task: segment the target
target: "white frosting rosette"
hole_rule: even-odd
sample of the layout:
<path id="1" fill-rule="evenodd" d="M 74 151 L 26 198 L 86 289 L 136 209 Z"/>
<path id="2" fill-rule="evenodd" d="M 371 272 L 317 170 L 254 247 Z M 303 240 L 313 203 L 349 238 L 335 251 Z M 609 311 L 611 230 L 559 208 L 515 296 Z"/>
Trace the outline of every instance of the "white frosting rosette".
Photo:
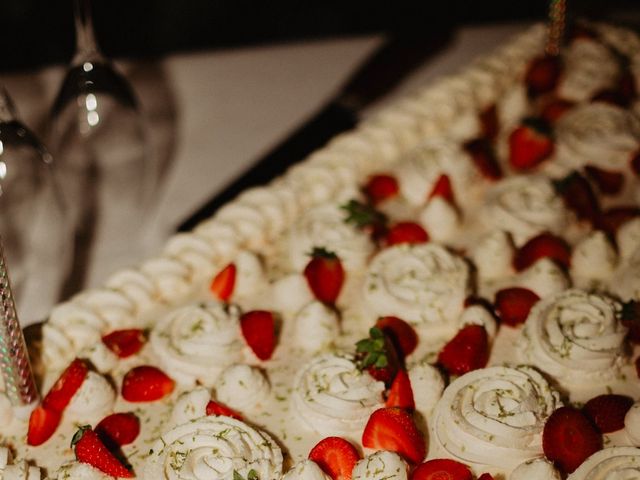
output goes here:
<path id="1" fill-rule="evenodd" d="M 620 297 L 623 301 L 640 300 L 640 246 L 638 246 L 633 254 L 624 262 L 619 265 L 610 281 L 610 290 Z"/>
<path id="2" fill-rule="evenodd" d="M 526 461 L 513 470 L 509 476 L 509 480 L 561 480 L 561 475 L 551 462 L 542 457 Z"/>
<path id="3" fill-rule="evenodd" d="M 580 241 L 574 248 L 572 252 L 570 272 L 575 284 L 582 288 L 589 289 L 606 280 L 613 274 L 618 260 L 616 251 L 605 233 L 601 231 L 594 231 Z"/>
<path id="4" fill-rule="evenodd" d="M 461 224 L 461 219 L 456 207 L 440 196 L 437 196 L 430 200 L 420 213 L 419 219 L 421 224 L 429 234 L 430 238 L 435 241 L 444 243 L 453 240 L 458 232 Z"/>
<path id="5" fill-rule="evenodd" d="M 272 438 L 264 432 L 257 430 L 242 422 L 226 416 L 205 416 L 175 427 L 162 435 L 152 447 L 141 474 L 142 480 L 206 480 L 211 479 L 234 480 L 234 472 L 247 479 L 252 469 L 260 480 L 281 480 L 283 459 L 281 450 Z"/>
<path id="6" fill-rule="evenodd" d="M 571 474 L 567 478 L 567 480 L 634 480 L 640 478 L 640 449 L 633 447 L 611 447 L 598 451 L 589 457 Z"/>
<path id="7" fill-rule="evenodd" d="M 472 250 L 472 258 L 481 279 L 494 279 L 507 276 L 513 273 L 513 259 L 515 252 L 513 243 L 508 233 L 502 230 L 495 230 L 481 237 Z"/>
<path id="8" fill-rule="evenodd" d="M 226 405 L 234 409 L 244 412 L 255 408 L 268 397 L 270 390 L 270 385 L 261 370 L 256 367 L 242 364 L 228 366 L 220 375 L 216 384 L 216 398 Z"/>
<path id="9" fill-rule="evenodd" d="M 530 289 L 540 297 L 542 298 L 553 295 L 570 287 L 571 283 L 566 272 L 555 262 L 546 256 L 538 260 L 525 270 L 520 273 L 513 281 L 518 286 Z"/>
<path id="10" fill-rule="evenodd" d="M 532 308 L 526 321 L 519 340 L 522 347 L 519 351 L 525 362 L 536 366 L 553 377 L 562 384 L 592 384 L 597 381 L 613 378 L 618 372 L 624 360 L 624 341 L 626 329 L 620 322 L 621 305 L 614 300 L 602 295 L 589 293 L 576 289 L 571 289 L 540 301 Z"/>
<path id="11" fill-rule="evenodd" d="M 440 371 L 432 365 L 426 362 L 422 362 L 411 366 L 408 370 L 409 377 L 415 405 L 416 411 L 423 415 L 424 419 L 429 418 L 435 406 L 441 397 L 445 387 L 445 381 Z"/>
<path id="12" fill-rule="evenodd" d="M 433 442 L 455 458 L 467 463 L 484 464 L 511 470 L 525 461 L 542 455 L 542 433 L 545 421 L 553 411 L 561 406 L 559 394 L 553 390 L 541 374 L 530 367 L 522 366 L 517 368 L 505 367 L 491 367 L 470 372 L 458 378 L 446 388 L 433 413 L 431 424 Z"/>
<path id="13" fill-rule="evenodd" d="M 112 412 L 116 398 L 116 394 L 111 385 L 103 376 L 95 372 L 89 371 L 81 386 L 72 397 L 70 402 L 66 408 L 65 413 L 68 417 L 81 424 L 86 423 L 92 423 Z"/>
<path id="14" fill-rule="evenodd" d="M 560 233 L 565 229 L 568 221 L 568 215 L 562 199 L 557 195 L 549 179 L 538 175 L 520 175 L 508 178 L 497 184 L 487 193 L 484 206 L 481 212 L 481 220 L 488 230 L 504 230 L 510 233 L 516 245 L 520 246 L 528 239 L 545 231 Z"/>
<path id="15" fill-rule="evenodd" d="M 42 476 L 41 469 L 35 466 L 31 466 L 24 460 L 13 462 L 11 451 L 6 447 L 0 447 L 0 479 L 5 480 L 40 480 Z M 73 477 L 74 479 L 79 477 Z"/>
<path id="16" fill-rule="evenodd" d="M 290 470 L 284 476 L 282 480 L 332 480 L 316 463 L 308 459 L 306 459 L 299 462 Z"/>
<path id="17" fill-rule="evenodd" d="M 372 412 L 383 406 L 384 382 L 376 381 L 368 372 L 358 370 L 353 356 L 346 354 L 325 354 L 314 359 L 302 367 L 296 375 L 291 400 L 292 408 L 301 422 L 312 430 L 324 436 L 339 435 L 346 436 L 360 433 Z"/>
<path id="18" fill-rule="evenodd" d="M 150 345 L 162 368 L 179 383 L 185 385 L 193 385 L 198 381 L 204 385 L 211 386 L 225 367 L 239 361 L 241 357 L 243 344 L 240 338 L 239 318 L 240 312 L 236 306 L 211 301 L 185 306 L 170 312 L 160 319 L 153 328 L 150 337 Z"/>
<path id="19" fill-rule="evenodd" d="M 624 259 L 630 258 L 640 246 L 640 217 L 636 217 L 623 224 L 618 230 L 616 234 L 616 241 L 621 259 Z"/>
<path id="20" fill-rule="evenodd" d="M 408 467 L 405 461 L 395 452 L 381 450 L 374 453 L 357 462 L 352 471 L 352 480 L 408 480 Z"/>
<path id="21" fill-rule="evenodd" d="M 337 254 L 345 268 L 349 270 L 358 270 L 364 267 L 374 247 L 367 234 L 359 230 L 353 225 L 346 223 L 347 213 L 337 205 L 332 203 L 322 205 L 306 211 L 291 228 L 289 232 L 287 248 L 291 265 L 296 271 L 302 271 L 310 260 L 309 254 L 313 251 L 313 247 L 323 247 Z"/>
<path id="22" fill-rule="evenodd" d="M 314 352 L 329 347 L 340 334 L 339 318 L 335 310 L 323 303 L 318 301 L 312 301 L 300 310 L 295 317 L 295 333 L 294 337 L 296 345 L 301 347 L 306 351 Z"/>
<path id="23" fill-rule="evenodd" d="M 370 263 L 366 278 L 363 286 L 364 300 L 368 308 L 377 316 L 397 316 L 416 325 L 446 326 L 455 323 L 463 308 L 463 303 L 469 292 L 469 267 L 465 260 L 439 245 L 431 243 L 413 245 L 402 244 L 383 249 Z"/>
<path id="24" fill-rule="evenodd" d="M 169 425 L 176 426 L 201 417 L 205 414 L 207 405 L 211 399 L 211 393 L 206 387 L 196 387 L 195 389 L 184 392 L 178 397 L 172 409 Z"/>

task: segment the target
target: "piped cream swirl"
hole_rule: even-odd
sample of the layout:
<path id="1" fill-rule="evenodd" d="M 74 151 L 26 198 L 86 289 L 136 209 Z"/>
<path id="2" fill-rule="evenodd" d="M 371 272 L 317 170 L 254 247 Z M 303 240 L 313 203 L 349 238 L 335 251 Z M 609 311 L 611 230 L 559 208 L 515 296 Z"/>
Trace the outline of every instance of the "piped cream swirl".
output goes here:
<path id="1" fill-rule="evenodd" d="M 630 447 L 613 447 L 601 450 L 588 457 L 573 473 L 569 475 L 567 480 L 631 480 L 640 478 L 640 448 Z"/>

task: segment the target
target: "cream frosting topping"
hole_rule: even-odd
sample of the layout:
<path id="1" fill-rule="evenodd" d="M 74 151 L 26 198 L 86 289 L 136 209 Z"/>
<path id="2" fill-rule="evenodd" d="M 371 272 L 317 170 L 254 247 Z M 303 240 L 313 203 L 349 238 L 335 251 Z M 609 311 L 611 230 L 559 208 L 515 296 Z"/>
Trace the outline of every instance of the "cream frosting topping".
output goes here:
<path id="1" fill-rule="evenodd" d="M 89 371 L 81 386 L 72 397 L 70 402 L 65 410 L 65 415 L 77 422 L 83 424 L 90 424 L 112 412 L 116 398 L 116 394 L 110 383 L 101 375 L 95 372 Z"/>
<path id="2" fill-rule="evenodd" d="M 640 299 L 640 246 L 635 251 L 626 261 L 621 263 L 614 273 L 610 281 L 609 290 L 617 295 L 624 301 L 636 300 Z"/>
<path id="3" fill-rule="evenodd" d="M 173 407 L 169 423 L 172 426 L 180 425 L 196 419 L 205 415 L 207 405 L 211 399 L 211 393 L 206 387 L 197 387 L 192 390 L 184 392 L 178 397 Z"/>
<path id="4" fill-rule="evenodd" d="M 562 478 L 560 473 L 554 466 L 554 465 L 545 458 L 537 458 L 535 459 L 526 461 L 514 469 L 509 476 L 509 480 L 561 480 Z"/>
<path id="5" fill-rule="evenodd" d="M 531 367 L 523 366 L 518 368 L 504 367 L 491 367 L 470 372 L 456 379 L 446 388 L 442 397 L 436 406 L 431 423 L 431 439 L 452 456 L 465 462 L 486 464 L 510 470 L 525 461 L 542 455 L 542 431 L 546 420 L 553 411 L 561 406 L 559 394 L 552 389 L 543 376 Z"/>
<path id="6" fill-rule="evenodd" d="M 274 309 L 284 313 L 296 313 L 306 305 L 314 300 L 313 295 L 309 287 L 306 278 L 301 274 L 297 273 L 293 273 L 280 278 L 272 283 L 271 288 L 271 296 Z"/>
<path id="7" fill-rule="evenodd" d="M 459 213 L 453 205 L 441 197 L 437 196 L 429 201 L 420 213 L 419 221 L 429 234 L 430 238 L 438 242 L 446 242 L 454 239 L 461 224 Z"/>
<path id="8" fill-rule="evenodd" d="M 633 447 L 611 447 L 598 451 L 589 457 L 572 473 L 568 476 L 567 480 L 631 480 L 640 477 L 640 449 Z"/>
<path id="9" fill-rule="evenodd" d="M 56 473 L 54 478 L 58 480 L 112 480 L 114 477 L 107 476 L 97 469 L 87 464 L 76 461 L 71 461 L 61 466 Z"/>
<path id="10" fill-rule="evenodd" d="M 479 305 L 471 305 L 464 309 L 459 319 L 460 329 L 467 325 L 480 325 L 484 327 L 490 339 L 494 339 L 497 333 L 498 327 L 496 319 L 492 313 L 487 310 L 484 306 L 477 304 Z"/>
<path id="11" fill-rule="evenodd" d="M 429 418 L 435 406 L 441 397 L 445 387 L 445 381 L 440 371 L 436 367 L 424 361 L 411 365 L 408 371 L 410 381 L 416 409 L 425 419 Z"/>
<path id="12" fill-rule="evenodd" d="M 321 350 L 330 347 L 339 334 L 340 330 L 338 314 L 331 308 L 322 302 L 316 301 L 312 301 L 300 310 L 295 317 L 295 343 L 304 349 L 313 352 Z"/>
<path id="13" fill-rule="evenodd" d="M 204 480 L 212 478 L 232 480 L 235 472 L 246 479 L 252 469 L 260 480 L 281 480 L 283 458 L 280 449 L 272 438 L 267 434 L 233 418 L 222 416 L 205 416 L 175 427 L 162 435 L 152 448 L 141 475 L 142 480 Z"/>
<path id="14" fill-rule="evenodd" d="M 378 480 L 383 479 L 388 480 L 408 480 L 408 467 L 405 461 L 396 453 L 382 450 L 374 453 L 357 462 L 352 471 L 352 480 Z"/>
<path id="15" fill-rule="evenodd" d="M 640 402 L 634 403 L 625 416 L 624 423 L 624 429 L 627 436 L 631 441 L 633 445 L 640 446 Z"/>
<path id="16" fill-rule="evenodd" d="M 616 234 L 616 241 L 621 259 L 627 259 L 631 257 L 640 246 L 640 218 L 634 218 L 623 224 L 618 230 Z"/>
<path id="17" fill-rule="evenodd" d="M 308 459 L 306 459 L 299 462 L 283 476 L 283 480 L 332 480 L 318 465 L 318 464 Z"/>
<path id="18" fill-rule="evenodd" d="M 0 477 L 4 480 L 40 480 L 42 474 L 41 469 L 35 466 L 30 466 L 25 460 L 17 461 L 12 461 L 12 455 L 10 450 L 6 447 L 0 446 Z"/>
<path id="19" fill-rule="evenodd" d="M 594 231 L 589 234 L 578 243 L 573 249 L 571 259 L 571 275 L 577 285 L 583 288 L 590 288 L 594 286 L 594 283 L 606 281 L 613 273 L 617 264 L 618 256 L 615 249 L 604 232 L 600 231 Z"/>
<path id="20" fill-rule="evenodd" d="M 513 258 L 515 253 L 515 249 L 513 243 L 509 234 L 502 230 L 495 230 L 482 236 L 472 250 L 472 258 L 481 279 L 494 279 L 507 276 L 513 273 Z"/>
<path id="21" fill-rule="evenodd" d="M 259 406 L 270 393 L 270 385 L 261 370 L 256 367 L 243 364 L 239 364 L 229 366 L 222 372 L 215 385 L 217 399 L 226 405 L 234 409 L 244 412 L 254 409 Z"/>
<path id="22" fill-rule="evenodd" d="M 376 380 L 365 371 L 359 370 L 352 355 L 346 354 L 324 354 L 312 360 L 301 368 L 296 375 L 291 402 L 291 406 L 302 425 L 324 436 L 341 435 L 347 436 L 357 434 L 362 431 L 371 413 L 384 405 L 382 395 L 385 389 L 384 384 Z"/>
<path id="23" fill-rule="evenodd" d="M 0 424 L 5 425 L 9 425 L 13 419 L 14 415 L 13 408 L 11 402 L 5 393 L 0 392 Z"/>
<path id="24" fill-rule="evenodd" d="M 236 275 L 233 293 L 234 298 L 238 298 L 249 297 L 265 287 L 266 281 L 264 270 L 261 260 L 255 253 L 245 250 L 241 250 L 235 257 L 234 262 L 236 269 Z"/>
<path id="25" fill-rule="evenodd" d="M 566 272 L 557 264 L 549 258 L 544 257 L 538 260 L 529 267 L 520 273 L 514 280 L 516 285 L 530 289 L 542 298 L 556 294 L 557 292 L 565 290 L 571 286 L 571 282 Z"/>

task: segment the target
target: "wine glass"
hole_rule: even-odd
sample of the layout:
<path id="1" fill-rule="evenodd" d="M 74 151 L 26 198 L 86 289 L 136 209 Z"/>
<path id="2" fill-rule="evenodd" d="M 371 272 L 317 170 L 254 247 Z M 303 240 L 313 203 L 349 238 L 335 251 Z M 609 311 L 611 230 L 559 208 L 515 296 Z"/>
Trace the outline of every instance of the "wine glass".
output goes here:
<path id="1" fill-rule="evenodd" d="M 157 182 L 157 169 L 148 147 L 145 126 L 134 92 L 127 81 L 100 52 L 94 34 L 89 0 L 74 0 L 74 9 L 76 36 L 76 51 L 52 109 L 50 125 L 51 144 L 56 160 L 56 167 L 76 229 L 76 252 L 71 282 L 66 293 L 72 293 L 87 284 L 95 284 L 103 280 L 113 269 L 130 264 L 143 254 L 144 247 L 141 241 L 142 226 Z"/>
<path id="2" fill-rule="evenodd" d="M 8 262 L 11 266 L 11 280 L 19 314 L 24 326 L 44 319 L 49 310 L 59 299 L 62 287 L 67 275 L 72 251 L 71 230 L 60 193 L 52 173 L 52 157 L 35 135 L 18 120 L 13 103 L 5 89 L 0 87 L 0 231 L 5 247 Z"/>

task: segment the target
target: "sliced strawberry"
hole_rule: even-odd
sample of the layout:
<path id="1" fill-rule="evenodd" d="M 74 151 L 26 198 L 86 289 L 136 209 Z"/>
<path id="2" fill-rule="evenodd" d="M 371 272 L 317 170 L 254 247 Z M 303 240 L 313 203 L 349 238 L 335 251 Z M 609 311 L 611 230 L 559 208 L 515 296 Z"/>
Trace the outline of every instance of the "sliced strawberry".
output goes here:
<path id="1" fill-rule="evenodd" d="M 397 350 L 401 353 L 403 357 L 406 357 L 414 351 L 418 343 L 418 336 L 412 326 L 400 318 L 392 316 L 388 316 L 384 317 L 380 317 L 376 322 L 376 326 L 384 332 L 392 341 Z"/>
<path id="2" fill-rule="evenodd" d="M 214 297 L 222 301 L 228 301 L 232 295 L 234 290 L 236 278 L 236 267 L 234 263 L 230 263 L 218 273 L 216 275 L 213 279 L 210 286 L 210 290 Z"/>
<path id="3" fill-rule="evenodd" d="M 133 473 L 122 464 L 109 450 L 100 439 L 97 433 L 92 430 L 89 426 L 84 426 L 79 429 L 74 436 L 72 441 L 72 445 L 75 449 L 76 458 L 79 462 L 89 464 L 107 475 L 112 477 L 125 478 L 134 478 Z"/>
<path id="4" fill-rule="evenodd" d="M 95 428 L 95 431 L 105 445 L 114 446 L 122 446 L 132 443 L 138 436 L 140 432 L 140 422 L 138 418 L 134 413 L 127 412 L 125 413 L 115 413 L 108 416 L 101 420 Z"/>
<path id="5" fill-rule="evenodd" d="M 411 414 L 400 408 L 381 408 L 372 413 L 366 425 L 362 437 L 362 445 L 367 448 L 396 452 L 409 462 L 416 464 L 423 460 L 426 454 L 425 438 L 417 427 Z"/>
<path id="6" fill-rule="evenodd" d="M 495 103 L 480 112 L 480 119 L 481 129 L 482 133 L 485 138 L 493 140 L 497 136 L 499 129 L 499 120 L 498 118 L 496 105 Z"/>
<path id="7" fill-rule="evenodd" d="M 340 437 L 327 437 L 322 440 L 316 445 L 312 449 L 309 454 L 309 459 L 317 463 L 320 468 L 334 480 L 350 480 L 352 477 L 352 471 L 360 456 L 356 448 L 348 441 Z"/>
<path id="8" fill-rule="evenodd" d="M 630 161 L 630 166 L 632 171 L 633 171 L 636 176 L 640 177 L 640 152 L 635 152 L 637 153 L 634 153 Z"/>
<path id="9" fill-rule="evenodd" d="M 340 260 L 336 254 L 323 248 L 316 247 L 311 254 L 311 259 L 304 269 L 304 274 L 308 284 L 316 299 L 327 304 L 334 304 L 339 295 L 343 285 L 345 274 Z"/>
<path id="10" fill-rule="evenodd" d="M 574 212 L 579 219 L 591 222 L 595 222 L 600 212 L 600 207 L 597 199 L 588 181 L 577 172 L 573 172 L 566 177 L 553 183 L 557 191 L 562 197 L 566 206 Z"/>
<path id="11" fill-rule="evenodd" d="M 485 138 L 479 138 L 470 141 L 464 144 L 464 148 L 471 158 L 474 164 L 484 178 L 491 180 L 498 180 L 502 178 L 503 174 L 494 152 L 491 142 Z"/>
<path id="12" fill-rule="evenodd" d="M 243 421 L 243 417 L 239 413 L 232 409 L 222 404 L 212 400 L 207 403 L 206 409 L 206 415 L 227 416 L 238 420 Z"/>
<path id="13" fill-rule="evenodd" d="M 565 473 L 570 473 L 580 466 L 585 459 L 602 448 L 602 437 L 590 420 L 578 410 L 568 407 L 561 407 L 552 413 L 545 423 L 543 434 L 543 449 L 546 457 Z"/>
<path id="14" fill-rule="evenodd" d="M 542 233 L 530 239 L 521 247 L 517 250 L 514 260 L 514 266 L 517 271 L 522 271 L 529 267 L 542 258 L 550 258 L 565 268 L 570 266 L 571 251 L 570 247 L 564 239 L 550 233 Z"/>
<path id="15" fill-rule="evenodd" d="M 361 340 L 356 343 L 356 359 L 359 369 L 368 371 L 376 380 L 384 382 L 387 387 L 391 385 L 401 367 L 401 362 L 394 345 L 392 341 L 380 328 L 372 327 L 369 331 L 369 337 Z"/>
<path id="16" fill-rule="evenodd" d="M 431 191 L 428 197 L 429 201 L 434 197 L 439 196 L 451 204 L 455 203 L 453 190 L 449 176 L 445 174 L 441 174 Z"/>
<path id="17" fill-rule="evenodd" d="M 140 329 L 126 329 L 122 330 L 116 330 L 102 337 L 102 342 L 114 353 L 120 358 L 126 358 L 139 352 L 145 343 L 146 339 L 145 332 Z"/>
<path id="18" fill-rule="evenodd" d="M 415 404 L 410 379 L 408 374 L 405 369 L 400 369 L 397 374 L 391 386 L 385 405 L 387 407 L 396 407 L 411 410 L 415 410 Z"/>
<path id="19" fill-rule="evenodd" d="M 632 344 L 640 344 L 640 302 L 633 300 L 623 303 L 621 315 L 621 323 L 628 328 L 627 337 Z"/>
<path id="20" fill-rule="evenodd" d="M 574 103 L 563 99 L 556 98 L 546 103 L 543 108 L 541 112 L 540 116 L 545 120 L 551 125 L 552 125 L 576 104 Z"/>
<path id="21" fill-rule="evenodd" d="M 624 224 L 640 215 L 640 208 L 632 206 L 624 207 L 626 206 L 619 206 L 608 209 L 600 214 L 595 223 L 595 227 L 606 232 L 611 236 L 615 236 L 619 228 Z"/>
<path id="22" fill-rule="evenodd" d="M 414 222 L 398 222 L 389 228 L 385 238 L 387 246 L 403 243 L 415 244 L 420 243 L 424 243 L 429 241 L 429 235 L 420 225 Z"/>
<path id="23" fill-rule="evenodd" d="M 625 416 L 634 403 L 633 399 L 627 396 L 614 394 L 603 394 L 590 399 L 584 406 L 582 410 L 585 415 L 594 423 L 601 433 L 611 433 L 623 429 Z"/>
<path id="24" fill-rule="evenodd" d="M 487 473 L 484 473 L 478 477 L 478 480 L 494 480 L 494 478 L 491 474 Z"/>
<path id="25" fill-rule="evenodd" d="M 539 301 L 540 297 L 532 291 L 526 288 L 518 287 L 513 287 L 500 290 L 496 293 L 495 300 L 495 310 L 502 323 L 511 326 L 516 326 L 525 322 L 533 305 Z"/>
<path id="26" fill-rule="evenodd" d="M 156 367 L 145 365 L 136 367 L 131 370 L 124 376 L 122 384 L 122 395 L 124 399 L 130 402 L 149 402 L 159 400 L 173 392 L 176 383 L 162 371 Z"/>
<path id="27" fill-rule="evenodd" d="M 275 319 L 273 313 L 269 311 L 254 310 L 243 314 L 240 320 L 241 330 L 246 342 L 260 360 L 267 360 L 271 358 L 276 345 Z"/>
<path id="28" fill-rule="evenodd" d="M 549 92 L 555 89 L 562 72 L 562 64 L 560 58 L 555 55 L 545 55 L 534 58 L 530 63 L 525 74 L 525 83 L 530 94 L 535 95 Z"/>
<path id="29" fill-rule="evenodd" d="M 462 328 L 441 350 L 438 357 L 438 362 L 452 375 L 461 375 L 486 366 L 489 355 L 488 335 L 484 326 L 478 325 L 467 325 Z"/>
<path id="30" fill-rule="evenodd" d="M 33 446 L 39 446 L 48 440 L 55 432 L 60 422 L 62 413 L 59 411 L 51 410 L 47 409 L 40 405 L 33 410 L 30 416 L 27 437 L 27 444 Z"/>
<path id="31" fill-rule="evenodd" d="M 411 480 L 472 480 L 473 477 L 469 467 L 457 461 L 449 459 L 434 459 L 423 463 L 416 468 L 411 477 Z M 487 480 L 484 473 L 478 480 Z"/>
<path id="32" fill-rule="evenodd" d="M 397 195 L 399 191 L 399 187 L 398 182 L 394 176 L 387 174 L 378 174 L 370 177 L 364 187 L 364 192 L 371 202 L 374 205 Z"/>
<path id="33" fill-rule="evenodd" d="M 605 170 L 588 164 L 585 168 L 585 172 L 590 179 L 595 183 L 601 193 L 605 195 L 616 195 L 621 191 L 624 183 L 624 174 L 620 172 L 609 170 Z"/>
<path id="34" fill-rule="evenodd" d="M 509 138 L 509 144 L 510 148 L 509 161 L 510 165 L 515 169 L 519 171 L 529 170 L 535 167 L 548 158 L 554 152 L 554 144 L 551 135 L 551 130 L 548 123 L 544 119 L 538 118 L 526 118 L 511 134 Z"/>
<path id="35" fill-rule="evenodd" d="M 42 405 L 45 409 L 55 411 L 62 413 L 84 381 L 89 371 L 87 364 L 84 360 L 76 358 L 71 363 L 65 370 L 51 388 L 42 401 Z"/>

